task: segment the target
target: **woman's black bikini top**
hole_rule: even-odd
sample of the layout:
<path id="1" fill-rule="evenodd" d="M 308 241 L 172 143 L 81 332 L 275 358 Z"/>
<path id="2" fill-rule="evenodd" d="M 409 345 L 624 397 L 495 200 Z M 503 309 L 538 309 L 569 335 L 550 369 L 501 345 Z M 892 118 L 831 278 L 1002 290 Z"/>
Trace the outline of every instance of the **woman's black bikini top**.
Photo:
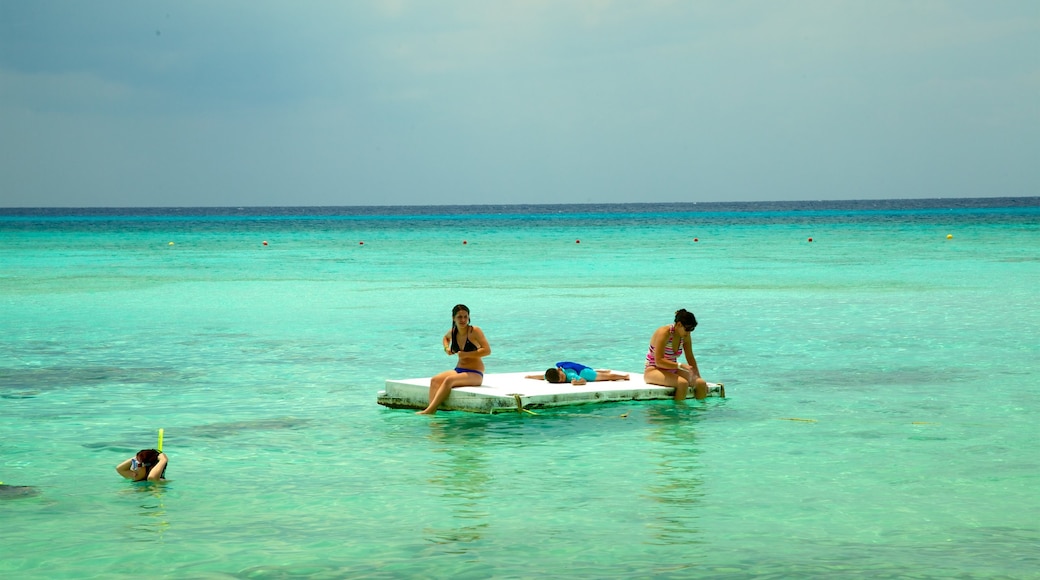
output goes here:
<path id="1" fill-rule="evenodd" d="M 453 326 L 451 336 L 451 352 L 455 353 L 460 351 L 457 340 L 457 335 L 458 331 L 457 327 Z M 470 352 L 477 351 L 478 347 L 471 342 L 468 335 L 465 344 L 461 351 Z"/>

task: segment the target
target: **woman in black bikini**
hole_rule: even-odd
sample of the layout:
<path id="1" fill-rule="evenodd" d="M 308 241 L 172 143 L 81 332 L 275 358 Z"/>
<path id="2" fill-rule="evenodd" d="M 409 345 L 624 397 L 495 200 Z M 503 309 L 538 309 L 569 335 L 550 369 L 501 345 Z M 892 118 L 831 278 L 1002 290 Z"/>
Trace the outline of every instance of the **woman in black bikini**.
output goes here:
<path id="1" fill-rule="evenodd" d="M 417 412 L 421 414 L 435 414 L 438 408 L 450 394 L 453 388 L 465 386 L 478 386 L 482 384 L 484 368 L 482 357 L 490 355 L 491 349 L 481 329 L 470 324 L 470 311 L 465 305 L 459 304 L 452 309 L 453 326 L 442 338 L 443 347 L 447 356 L 458 354 L 458 363 L 454 369 L 440 373 L 431 379 L 427 409 Z"/>

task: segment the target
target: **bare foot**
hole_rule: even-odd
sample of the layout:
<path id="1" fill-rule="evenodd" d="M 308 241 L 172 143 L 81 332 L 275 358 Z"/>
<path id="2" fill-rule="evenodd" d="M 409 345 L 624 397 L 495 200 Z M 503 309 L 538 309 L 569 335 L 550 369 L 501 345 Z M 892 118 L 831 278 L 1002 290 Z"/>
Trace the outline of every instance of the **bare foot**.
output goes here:
<path id="1" fill-rule="evenodd" d="M 424 409 L 424 410 L 416 412 L 416 414 L 433 415 L 436 413 L 436 410 L 432 410 Z"/>

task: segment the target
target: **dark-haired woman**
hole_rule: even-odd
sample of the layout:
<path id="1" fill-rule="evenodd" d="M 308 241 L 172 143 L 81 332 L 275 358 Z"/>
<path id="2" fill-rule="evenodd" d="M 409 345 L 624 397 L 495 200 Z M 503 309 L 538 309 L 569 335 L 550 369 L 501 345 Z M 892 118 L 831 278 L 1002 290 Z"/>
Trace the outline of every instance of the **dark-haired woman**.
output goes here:
<path id="1" fill-rule="evenodd" d="M 481 329 L 470 324 L 470 311 L 465 305 L 459 304 L 452 309 L 452 327 L 442 338 L 444 352 L 450 356 L 458 354 L 458 360 L 455 368 L 432 377 L 429 392 L 429 405 L 418 414 L 435 414 L 438 408 L 449 396 L 453 388 L 465 386 L 478 386 L 482 384 L 484 370 L 483 357 L 490 355 L 491 349 Z"/>
<path id="2" fill-rule="evenodd" d="M 684 309 L 676 311 L 673 324 L 659 327 L 651 337 L 644 374 L 644 381 L 649 384 L 671 387 L 675 388 L 674 401 L 685 401 L 689 387 L 693 386 L 695 399 L 704 399 L 707 395 L 707 383 L 701 376 L 690 343 L 690 333 L 695 329 L 697 322 L 693 314 Z M 677 358 L 685 354 L 686 364 L 680 364 Z"/>
<path id="3" fill-rule="evenodd" d="M 125 478 L 136 482 L 145 480 L 152 481 L 162 481 L 168 462 L 166 454 L 153 449 L 146 449 L 138 452 L 135 456 L 124 461 L 116 467 L 117 472 Z"/>

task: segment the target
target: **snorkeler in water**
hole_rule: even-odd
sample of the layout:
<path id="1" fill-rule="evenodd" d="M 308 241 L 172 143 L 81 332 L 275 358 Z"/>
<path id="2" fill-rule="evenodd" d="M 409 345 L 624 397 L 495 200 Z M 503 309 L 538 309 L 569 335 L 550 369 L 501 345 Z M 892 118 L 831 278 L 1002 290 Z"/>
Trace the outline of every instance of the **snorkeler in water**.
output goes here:
<path id="1" fill-rule="evenodd" d="M 142 481 L 159 481 L 164 479 L 165 470 L 168 464 L 168 458 L 166 454 L 154 449 L 145 449 L 140 451 L 133 457 L 128 459 L 116 466 L 116 471 L 122 476 L 135 482 Z"/>

